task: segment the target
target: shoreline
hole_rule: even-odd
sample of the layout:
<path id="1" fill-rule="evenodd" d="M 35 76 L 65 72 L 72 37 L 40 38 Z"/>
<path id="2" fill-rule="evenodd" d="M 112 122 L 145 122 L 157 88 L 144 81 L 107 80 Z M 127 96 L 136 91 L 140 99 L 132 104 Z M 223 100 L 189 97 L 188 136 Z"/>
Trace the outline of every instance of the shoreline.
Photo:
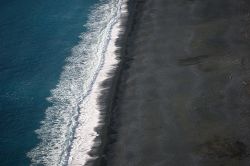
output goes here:
<path id="1" fill-rule="evenodd" d="M 119 62 L 119 59 L 116 51 L 120 48 L 116 46 L 116 42 L 119 37 L 122 33 L 121 23 L 122 25 L 122 19 L 127 12 L 126 6 L 127 0 L 122 0 L 117 19 L 113 24 L 110 33 L 106 51 L 105 51 L 101 66 L 99 72 L 97 73 L 95 81 L 89 94 L 85 99 L 83 103 L 81 103 L 80 108 L 78 122 L 74 136 L 74 139 L 71 148 L 68 161 L 68 165 L 77 165 L 81 164 L 87 165 L 98 157 L 98 152 L 97 152 L 101 145 L 102 139 L 100 139 L 102 127 L 105 126 L 105 118 L 107 113 L 103 112 L 103 107 L 105 107 L 105 104 L 100 104 L 103 103 L 99 101 L 103 100 L 104 91 L 105 91 L 110 87 L 105 87 L 104 85 L 106 81 L 113 78 L 112 72 L 117 70 Z M 84 115 L 85 111 L 90 111 L 89 108 L 91 108 L 91 117 L 86 118 Z M 94 131 L 88 134 L 87 136 L 85 132 L 91 128 L 90 126 L 96 126 Z M 89 121 L 88 124 L 84 122 Z M 84 136 L 87 137 L 89 138 L 84 138 Z M 80 116 L 83 115 L 83 117 Z M 85 142 L 88 141 L 88 143 Z M 87 146 L 83 145 L 89 145 Z"/>
<path id="2" fill-rule="evenodd" d="M 130 61 L 130 57 L 127 56 L 127 43 L 130 39 L 130 34 L 133 28 L 134 18 L 136 14 L 136 10 L 137 6 L 134 2 L 130 0 L 126 0 L 126 4 L 127 12 L 124 16 L 122 16 L 120 28 L 122 31 L 117 39 L 115 44 L 118 49 L 116 50 L 117 58 L 119 58 L 118 65 L 116 69 L 110 73 L 111 77 L 104 81 L 102 86 L 106 89 L 102 91 L 99 99 L 100 105 L 104 105 L 103 111 L 105 115 L 105 122 L 103 126 L 99 126 L 102 128 L 97 128 L 97 131 L 100 132 L 100 136 L 102 141 L 101 146 L 94 148 L 91 153 L 98 154 L 99 157 L 94 160 L 89 161 L 87 165 L 102 166 L 107 166 L 109 157 L 110 147 L 116 139 L 117 134 L 116 127 L 115 127 L 118 122 L 118 116 L 116 111 L 117 103 L 118 98 L 117 93 L 119 91 L 119 87 L 121 83 L 121 77 L 124 69 L 126 69 L 128 64 Z"/>

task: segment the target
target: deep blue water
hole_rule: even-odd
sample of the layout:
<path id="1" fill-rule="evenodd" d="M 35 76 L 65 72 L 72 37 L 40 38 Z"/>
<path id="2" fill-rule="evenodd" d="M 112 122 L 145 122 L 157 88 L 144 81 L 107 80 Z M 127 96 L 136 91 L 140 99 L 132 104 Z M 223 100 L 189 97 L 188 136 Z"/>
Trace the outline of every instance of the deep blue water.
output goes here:
<path id="1" fill-rule="evenodd" d="M 26 157 L 26 153 L 36 146 L 38 142 L 37 136 L 33 131 L 41 126 L 39 122 L 45 117 L 44 112 L 49 105 L 46 99 L 50 94 L 50 90 L 54 88 L 58 82 L 59 77 L 65 62 L 65 58 L 70 55 L 72 47 L 76 45 L 79 40 L 78 36 L 85 30 L 83 26 L 91 9 L 89 8 L 99 0 L 22 0 L 0 0 L 0 166 L 10 166 L 29 165 L 31 161 Z"/>

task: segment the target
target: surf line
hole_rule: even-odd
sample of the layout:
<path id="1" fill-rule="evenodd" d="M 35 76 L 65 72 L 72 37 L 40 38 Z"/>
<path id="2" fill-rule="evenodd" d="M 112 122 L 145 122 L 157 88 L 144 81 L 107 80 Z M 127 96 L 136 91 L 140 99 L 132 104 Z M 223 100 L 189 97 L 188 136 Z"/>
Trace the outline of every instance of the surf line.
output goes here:
<path id="1" fill-rule="evenodd" d="M 40 128 L 35 131 L 41 141 L 34 149 L 26 154 L 31 160 L 31 165 L 58 165 L 62 166 L 69 165 L 84 165 L 89 159 L 94 158 L 88 155 L 96 142 L 94 141 L 97 136 L 95 128 L 101 126 L 101 107 L 98 102 L 98 98 L 102 89 L 100 84 L 109 77 L 108 73 L 114 69 L 118 63 L 115 52 L 116 49 L 115 42 L 120 32 L 121 16 L 127 13 L 126 6 L 126 0 L 102 0 L 90 11 L 89 19 L 86 25 L 87 31 L 80 35 L 81 41 L 72 50 L 72 54 L 66 60 L 66 64 L 55 89 L 51 90 L 51 96 L 46 98 L 53 104 L 45 110 L 45 119 L 41 123 Z"/>
<path id="2" fill-rule="evenodd" d="M 68 158 L 67 165 L 84 165 L 89 160 L 94 158 L 89 156 L 88 152 L 90 152 L 94 145 L 94 140 L 98 135 L 94 129 L 100 125 L 101 118 L 100 113 L 101 105 L 98 104 L 98 100 L 101 94 L 102 87 L 101 83 L 110 77 L 109 72 L 113 71 L 116 68 L 119 61 L 115 52 L 118 48 L 115 43 L 117 39 L 122 32 L 121 25 L 121 21 L 122 16 L 127 15 L 127 0 L 118 0 L 118 10 L 116 15 L 111 22 L 111 28 L 109 32 L 107 47 L 104 53 L 99 71 L 96 75 L 96 77 L 91 89 L 88 95 L 80 105 L 79 111 L 79 115 L 77 121 L 77 125 L 75 129 L 74 136 Z"/>

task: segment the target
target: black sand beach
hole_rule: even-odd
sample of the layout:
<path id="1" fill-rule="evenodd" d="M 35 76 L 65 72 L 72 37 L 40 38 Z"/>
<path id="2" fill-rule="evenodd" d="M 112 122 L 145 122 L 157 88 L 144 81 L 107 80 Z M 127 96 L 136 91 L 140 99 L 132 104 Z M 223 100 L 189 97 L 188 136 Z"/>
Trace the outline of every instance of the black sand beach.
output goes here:
<path id="1" fill-rule="evenodd" d="M 100 152 L 100 157 L 95 165 L 118 166 L 250 166 L 250 54 L 250 1 L 245 0 L 135 0 L 129 0 L 129 16 L 127 24 L 127 31 L 118 44 L 121 44 L 121 64 L 113 83 L 108 114 L 104 134 L 102 135 L 104 144 Z"/>

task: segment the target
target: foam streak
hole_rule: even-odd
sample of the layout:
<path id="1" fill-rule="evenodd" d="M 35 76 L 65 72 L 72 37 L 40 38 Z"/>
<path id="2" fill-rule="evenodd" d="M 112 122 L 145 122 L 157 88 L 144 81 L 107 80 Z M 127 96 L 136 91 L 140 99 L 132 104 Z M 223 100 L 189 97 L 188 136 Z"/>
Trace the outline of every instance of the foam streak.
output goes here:
<path id="1" fill-rule="evenodd" d="M 97 5 L 94 8 L 89 16 L 89 20 L 86 25 L 87 33 L 81 34 L 79 44 L 72 49 L 72 55 L 67 59 L 67 63 L 60 77 L 60 81 L 55 89 L 51 91 L 52 95 L 48 99 L 53 105 L 46 110 L 46 117 L 41 123 L 41 128 L 36 131 L 41 140 L 40 144 L 27 154 L 31 159 L 33 165 L 79 165 L 83 165 L 91 158 L 88 154 L 92 147 L 97 134 L 94 129 L 99 125 L 100 115 L 100 106 L 98 106 L 98 97 L 101 91 L 100 83 L 108 77 L 108 72 L 114 68 L 118 62 L 115 55 L 115 40 L 118 36 L 121 13 L 125 10 L 121 8 L 125 3 L 120 0 L 110 0 L 108 1 L 102 1 Z"/>

